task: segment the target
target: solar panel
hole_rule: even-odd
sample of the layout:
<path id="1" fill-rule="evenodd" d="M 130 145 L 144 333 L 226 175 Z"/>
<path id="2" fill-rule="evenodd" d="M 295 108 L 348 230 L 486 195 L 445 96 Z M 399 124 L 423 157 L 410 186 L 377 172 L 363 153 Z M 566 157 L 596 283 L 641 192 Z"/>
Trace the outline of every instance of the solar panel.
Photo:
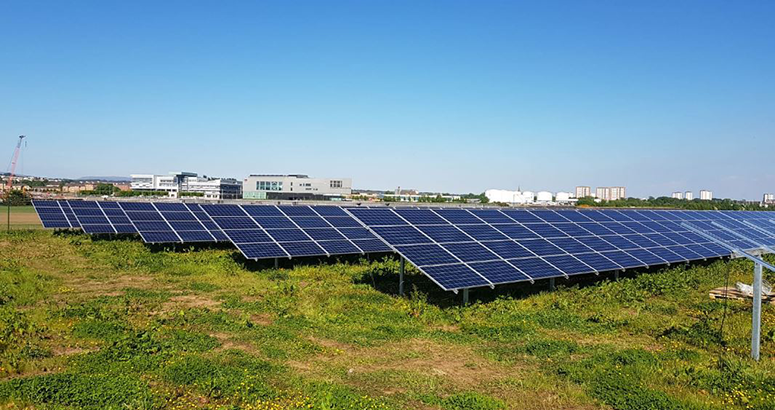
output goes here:
<path id="1" fill-rule="evenodd" d="M 233 242 L 247 259 L 256 259 L 286 257 L 323 256 L 357 254 L 376 252 L 389 252 L 393 250 L 341 208 L 333 206 L 285 206 L 263 205 L 214 205 L 204 204 L 199 207 L 229 240 Z"/>
<path id="2" fill-rule="evenodd" d="M 73 225 L 58 201 L 54 200 L 33 200 L 32 203 L 41 222 L 45 228 L 70 228 L 79 227 Z"/>
<path id="3" fill-rule="evenodd" d="M 117 232 L 100 206 L 96 201 L 67 200 L 68 203 L 84 232 L 91 234 L 112 234 Z"/>
<path id="4" fill-rule="evenodd" d="M 748 226 L 721 213 L 689 211 L 636 210 L 607 210 L 434 209 L 412 210 L 392 209 L 355 208 L 347 210 L 427 275 L 447 290 L 455 290 L 459 283 L 478 283 L 482 286 L 502 283 L 504 276 L 515 282 L 599 272 L 620 269 L 654 266 L 729 255 L 729 251 L 680 226 L 682 221 L 691 221 L 700 224 L 723 218 L 728 221 L 729 236 L 742 247 L 749 249 L 775 240 L 775 224 L 761 229 Z M 519 274 L 504 275 L 510 268 Z M 753 217 L 736 213 L 737 219 Z M 726 232 L 716 227 L 717 234 L 722 235 Z M 450 269 L 437 269 L 448 265 Z"/>
<path id="5" fill-rule="evenodd" d="M 37 201 L 32 202 L 45 228 L 82 227 L 86 233 L 122 233 L 139 232 L 145 242 L 207 242 L 229 240 L 249 259 L 357 254 L 396 251 L 416 266 L 433 281 L 446 290 L 499 284 L 683 262 L 730 255 L 729 249 L 694 232 L 699 230 L 731 245 L 747 250 L 775 245 L 775 214 L 770 212 L 703 211 L 605 209 L 599 210 L 409 208 L 265 205 L 189 204 L 165 202 Z"/>

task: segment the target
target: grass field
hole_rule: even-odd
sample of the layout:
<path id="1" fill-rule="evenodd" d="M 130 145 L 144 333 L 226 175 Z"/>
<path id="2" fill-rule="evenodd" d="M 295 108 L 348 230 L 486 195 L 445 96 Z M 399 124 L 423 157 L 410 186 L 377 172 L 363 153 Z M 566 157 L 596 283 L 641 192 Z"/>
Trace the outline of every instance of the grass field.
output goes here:
<path id="1" fill-rule="evenodd" d="M 10 218 L 10 229 L 15 230 L 22 229 L 26 230 L 33 229 L 41 229 L 43 228 L 33 206 L 15 206 L 11 207 Z M 7 206 L 0 206 L 0 230 L 7 230 L 9 225 L 8 224 Z"/>
<path id="2" fill-rule="evenodd" d="M 164 250 L 148 247 L 137 240 L 93 240 L 84 235 L 36 230 L 0 234 L 0 408 L 179 409 L 401 409 L 775 409 L 775 308 L 764 307 L 762 362 L 749 360 L 750 302 L 728 302 L 728 306 L 708 298 L 708 290 L 724 284 L 725 278 L 750 282 L 752 263 L 740 260 L 666 269 L 637 275 L 632 273 L 615 282 L 602 279 L 546 292 L 546 283 L 471 291 L 471 305 L 460 306 L 460 297 L 441 291 L 410 268 L 407 297 L 396 296 L 398 263 L 391 259 L 289 264 L 280 269 L 244 261 L 233 248 Z"/>

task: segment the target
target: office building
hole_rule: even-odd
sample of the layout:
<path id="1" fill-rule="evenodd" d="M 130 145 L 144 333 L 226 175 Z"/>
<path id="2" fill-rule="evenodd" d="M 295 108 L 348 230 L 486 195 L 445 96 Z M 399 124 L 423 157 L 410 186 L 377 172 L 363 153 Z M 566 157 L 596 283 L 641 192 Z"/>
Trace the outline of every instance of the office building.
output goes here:
<path id="1" fill-rule="evenodd" d="M 243 198 L 261 200 L 267 199 L 288 200 L 340 200 L 352 194 L 352 178 L 311 178 L 307 175 L 297 174 L 287 175 L 251 175 L 243 180 Z"/>
<path id="2" fill-rule="evenodd" d="M 673 192 L 671 196 L 674 199 L 683 199 L 683 193 L 679 191 L 675 191 L 677 192 Z"/>
<path id="3" fill-rule="evenodd" d="M 142 174 L 132 174 L 130 185 L 132 191 L 141 191 L 164 192 L 171 197 L 195 196 L 210 200 L 235 199 L 241 198 L 242 186 L 240 182 L 232 178 L 212 178 L 204 176 L 199 177 L 196 173 L 188 172 L 171 172 L 166 175 Z"/>
<path id="4" fill-rule="evenodd" d="M 712 200 L 713 198 L 713 196 L 712 191 L 708 190 L 701 190 L 700 193 L 700 200 Z"/>
<path id="5" fill-rule="evenodd" d="M 686 191 L 684 195 L 684 197 L 685 199 L 690 201 L 693 200 L 693 192 L 691 191 Z"/>

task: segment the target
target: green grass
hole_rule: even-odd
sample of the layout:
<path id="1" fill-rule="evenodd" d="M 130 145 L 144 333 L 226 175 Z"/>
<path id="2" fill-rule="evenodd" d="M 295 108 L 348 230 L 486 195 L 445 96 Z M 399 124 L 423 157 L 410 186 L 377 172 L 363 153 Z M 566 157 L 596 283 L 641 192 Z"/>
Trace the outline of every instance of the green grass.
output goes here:
<path id="1" fill-rule="evenodd" d="M 752 263 L 738 260 L 628 274 L 619 281 L 591 280 L 545 292 L 545 284 L 509 286 L 471 291 L 471 305 L 461 306 L 460 297 L 441 290 L 410 267 L 407 277 L 409 295 L 396 296 L 398 263 L 394 260 L 351 260 L 290 264 L 276 271 L 267 264 L 245 262 L 234 249 L 188 249 L 173 251 L 148 247 L 135 240 L 93 240 L 84 235 L 21 230 L 0 234 L 0 407 L 146 409 L 208 408 L 281 409 L 552 409 L 556 408 L 611 409 L 775 409 L 775 308 L 764 306 L 762 360 L 758 364 L 749 359 L 750 302 L 728 302 L 723 333 L 719 331 L 725 304 L 708 298 L 708 291 L 729 281 L 750 281 Z"/>

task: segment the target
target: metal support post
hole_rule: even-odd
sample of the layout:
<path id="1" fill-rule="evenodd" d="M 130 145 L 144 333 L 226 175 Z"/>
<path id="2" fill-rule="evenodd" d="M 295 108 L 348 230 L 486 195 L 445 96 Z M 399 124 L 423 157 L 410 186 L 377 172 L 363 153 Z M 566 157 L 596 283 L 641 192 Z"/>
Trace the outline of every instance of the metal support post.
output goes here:
<path id="1" fill-rule="evenodd" d="M 555 278 L 549 278 L 549 289 L 550 291 L 554 291 L 555 289 Z"/>
<path id="2" fill-rule="evenodd" d="M 463 291 L 463 304 L 466 305 L 468 304 L 469 298 L 469 290 L 468 288 L 464 288 Z"/>
<path id="3" fill-rule="evenodd" d="M 399 273 L 399 295 L 402 296 L 404 295 L 404 283 L 405 263 L 405 259 L 401 258 L 400 262 Z"/>
<path id="4" fill-rule="evenodd" d="M 754 360 L 758 361 L 760 357 L 760 343 L 761 321 L 762 293 L 762 264 L 755 264 L 753 286 L 753 299 L 752 322 L 752 330 L 751 355 Z"/>
<path id="5" fill-rule="evenodd" d="M 619 271 L 617 270 L 618 271 L 614 271 L 614 277 L 615 281 L 618 281 L 619 279 Z"/>
<path id="6" fill-rule="evenodd" d="M 278 269 L 279 267 L 279 258 L 274 258 L 274 269 Z"/>

